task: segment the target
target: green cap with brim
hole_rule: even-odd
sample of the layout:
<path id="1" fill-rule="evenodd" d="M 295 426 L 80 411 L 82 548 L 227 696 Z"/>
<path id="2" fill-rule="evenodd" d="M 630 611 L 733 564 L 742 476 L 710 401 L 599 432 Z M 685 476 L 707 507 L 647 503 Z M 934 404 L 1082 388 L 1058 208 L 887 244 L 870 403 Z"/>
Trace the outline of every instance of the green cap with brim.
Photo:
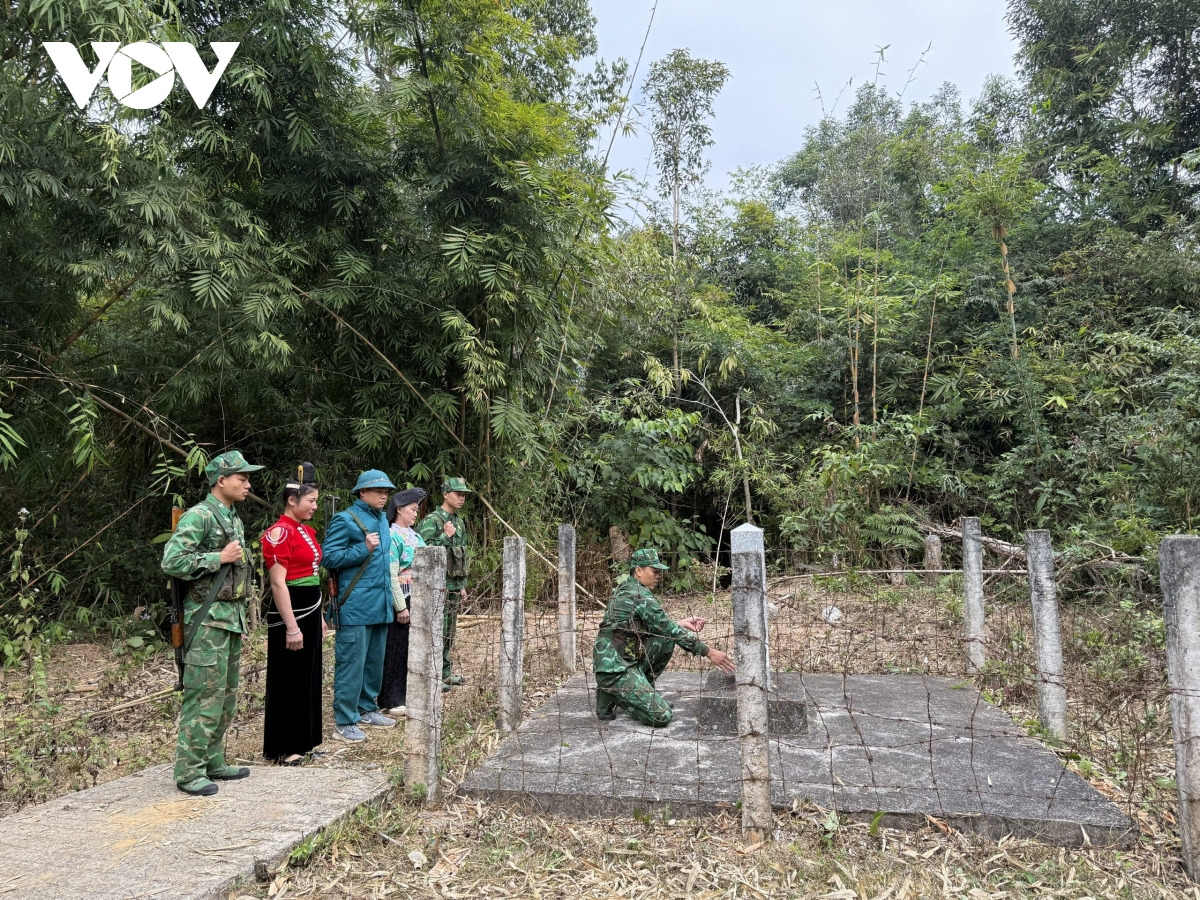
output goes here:
<path id="1" fill-rule="evenodd" d="M 661 563 L 657 549 L 647 548 L 637 550 L 633 553 L 630 559 L 630 565 L 633 567 L 650 567 L 662 570 L 668 570 L 669 566 Z"/>
<path id="2" fill-rule="evenodd" d="M 261 470 L 264 466 L 258 465 L 250 465 L 240 451 L 235 450 L 223 453 L 213 458 L 204 469 L 209 486 L 213 487 L 221 477 L 242 473 L 248 473 Z"/>
<path id="3" fill-rule="evenodd" d="M 449 492 L 470 493 L 474 492 L 461 477 L 452 477 L 446 479 L 442 485 L 442 489 L 443 493 Z"/>
<path id="4" fill-rule="evenodd" d="M 352 493 L 357 493 L 366 489 L 381 488 L 391 490 L 396 487 L 382 470 L 367 470 L 360 475 L 356 484 L 352 490 Z"/>

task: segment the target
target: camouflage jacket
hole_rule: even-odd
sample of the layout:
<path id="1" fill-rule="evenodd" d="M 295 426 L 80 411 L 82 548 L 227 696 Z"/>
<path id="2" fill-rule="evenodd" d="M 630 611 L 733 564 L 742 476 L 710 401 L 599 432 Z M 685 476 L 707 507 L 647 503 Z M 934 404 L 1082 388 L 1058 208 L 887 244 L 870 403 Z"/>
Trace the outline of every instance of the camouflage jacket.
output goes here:
<path id="1" fill-rule="evenodd" d="M 466 587 L 467 579 L 465 575 L 455 577 L 448 573 L 454 564 L 451 550 L 462 547 L 464 554 L 469 545 L 469 536 L 463 519 L 460 515 L 448 513 L 439 506 L 428 514 L 417 527 L 417 532 L 428 546 L 438 546 L 447 548 L 447 558 L 448 572 L 446 580 L 446 591 L 460 591 Z M 453 537 L 447 537 L 443 531 L 446 521 L 455 525 L 456 532 Z M 469 566 L 469 556 L 465 564 Z"/>
<path id="2" fill-rule="evenodd" d="M 616 588 L 608 604 L 593 651 L 593 668 L 595 672 L 619 673 L 645 660 L 647 639 L 656 638 L 669 640 L 688 652 L 702 656 L 707 654 L 708 649 L 693 632 L 686 630 L 671 619 L 649 589 L 631 577 Z"/>
<path id="3" fill-rule="evenodd" d="M 175 531 L 164 547 L 161 568 L 169 575 L 190 582 L 184 605 L 185 625 L 189 625 L 206 598 L 216 574 L 221 567 L 220 554 L 227 543 L 234 539 L 242 544 L 242 560 L 231 567 L 212 605 L 206 623 L 214 627 L 238 633 L 246 631 L 246 600 L 253 595 L 251 556 L 246 542 L 243 524 L 236 512 L 210 494 L 204 501 L 188 510 L 180 519 Z"/>

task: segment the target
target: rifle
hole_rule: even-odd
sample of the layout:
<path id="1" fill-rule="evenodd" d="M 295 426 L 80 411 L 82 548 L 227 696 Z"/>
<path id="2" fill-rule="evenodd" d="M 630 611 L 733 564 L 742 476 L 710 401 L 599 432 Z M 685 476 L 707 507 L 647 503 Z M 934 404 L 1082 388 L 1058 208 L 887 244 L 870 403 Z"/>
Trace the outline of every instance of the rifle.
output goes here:
<path id="1" fill-rule="evenodd" d="M 183 691 L 184 663 L 184 610 L 183 605 L 187 590 L 187 586 L 180 578 L 170 577 L 170 593 L 169 614 L 171 643 L 174 650 L 177 678 L 174 690 Z M 171 511 L 171 531 L 174 533 L 185 510 L 179 507 L 173 507 Z"/>
<path id="2" fill-rule="evenodd" d="M 326 593 L 330 601 L 330 615 L 331 621 L 335 628 L 338 627 L 338 588 L 336 571 L 326 570 Z M 331 494 L 326 499 L 326 511 L 325 532 L 327 537 L 328 530 L 337 511 L 337 498 Z"/>

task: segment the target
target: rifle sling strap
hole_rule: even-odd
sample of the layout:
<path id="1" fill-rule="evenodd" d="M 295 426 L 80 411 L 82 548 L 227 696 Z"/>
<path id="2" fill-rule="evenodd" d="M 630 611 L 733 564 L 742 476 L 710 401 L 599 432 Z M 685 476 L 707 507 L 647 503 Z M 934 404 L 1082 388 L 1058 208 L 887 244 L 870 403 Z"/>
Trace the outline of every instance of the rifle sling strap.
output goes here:
<path id="1" fill-rule="evenodd" d="M 232 567 L 231 562 L 222 565 L 218 571 L 206 598 L 186 633 L 183 651 L 186 656 L 201 625 L 207 617 L 210 609 L 229 571 Z"/>

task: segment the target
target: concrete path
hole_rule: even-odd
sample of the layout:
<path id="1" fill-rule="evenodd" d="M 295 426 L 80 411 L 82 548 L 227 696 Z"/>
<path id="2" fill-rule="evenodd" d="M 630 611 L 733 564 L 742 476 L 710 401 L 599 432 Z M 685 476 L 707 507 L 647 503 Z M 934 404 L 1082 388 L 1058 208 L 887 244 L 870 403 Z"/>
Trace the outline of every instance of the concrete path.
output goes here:
<path id="1" fill-rule="evenodd" d="M 1010 833 L 1068 845 L 1125 845 L 1133 838 L 1133 824 L 1120 810 L 1077 775 L 1063 768 L 1055 754 L 1027 736 L 1008 716 L 986 702 L 969 683 L 919 676 L 775 675 L 776 686 L 789 679 L 801 681 L 809 722 L 807 735 L 771 735 L 772 802 L 779 809 L 808 801 L 863 819 L 884 811 L 883 825 L 925 824 L 927 814 L 960 829 L 1000 837 Z M 677 711 L 674 723 L 656 732 L 621 713 L 614 722 L 602 723 L 594 715 L 594 687 L 582 674 L 571 679 L 470 775 L 460 790 L 469 796 L 515 802 L 558 815 L 588 817 L 668 810 L 670 815 L 685 816 L 732 808 L 740 798 L 740 757 L 736 737 L 701 733 L 696 722 L 705 683 L 698 673 L 666 673 L 657 683 Z"/>
<path id="2" fill-rule="evenodd" d="M 135 898 L 225 898 L 234 887 L 274 870 L 297 844 L 364 804 L 382 798 L 390 788 L 384 773 L 320 768 L 254 767 L 250 779 L 221 783 L 220 793 L 214 798 L 191 798 L 175 789 L 168 766 L 160 766 L 0 818 L 0 897 L 45 900 L 131 900 Z"/>

